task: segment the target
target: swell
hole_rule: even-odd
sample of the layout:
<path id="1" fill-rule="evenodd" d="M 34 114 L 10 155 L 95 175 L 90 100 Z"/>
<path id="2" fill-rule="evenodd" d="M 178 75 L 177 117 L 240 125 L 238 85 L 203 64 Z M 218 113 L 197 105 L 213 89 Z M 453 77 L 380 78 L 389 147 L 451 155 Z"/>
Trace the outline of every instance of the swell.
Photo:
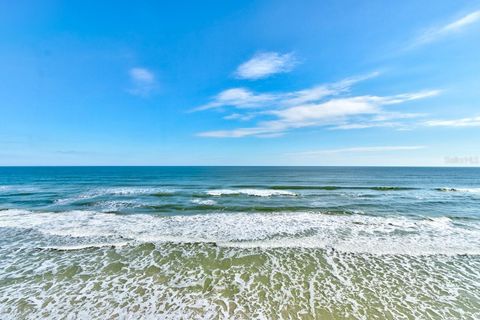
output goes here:
<path id="1" fill-rule="evenodd" d="M 193 212 L 197 211 L 212 212 L 230 212 L 234 213 L 249 212 L 273 213 L 278 212 L 314 212 L 329 215 L 351 215 L 360 213 L 360 211 L 337 208 L 330 208 L 311 206 L 262 206 L 250 205 L 246 206 L 224 205 L 215 205 L 205 204 L 191 205 L 169 204 L 162 204 L 160 205 L 144 205 L 140 207 L 153 210 L 153 211 L 162 213 L 176 211 Z"/>
<path id="2" fill-rule="evenodd" d="M 269 186 L 251 185 L 236 185 L 233 187 L 242 188 L 264 188 L 274 190 L 328 190 L 364 190 L 387 191 L 399 191 L 418 190 L 419 188 L 410 187 L 388 186 L 347 186 L 325 185 L 273 185 Z"/>
<path id="3" fill-rule="evenodd" d="M 167 190 L 156 188 L 142 188 L 134 187 L 124 188 L 113 188 L 95 189 L 70 197 L 58 199 L 54 200 L 58 205 L 77 203 L 82 204 L 86 203 L 87 205 L 96 201 L 93 199 L 108 197 L 137 197 L 142 196 L 165 197 L 170 197 L 175 195 L 175 191 L 171 190 Z"/>

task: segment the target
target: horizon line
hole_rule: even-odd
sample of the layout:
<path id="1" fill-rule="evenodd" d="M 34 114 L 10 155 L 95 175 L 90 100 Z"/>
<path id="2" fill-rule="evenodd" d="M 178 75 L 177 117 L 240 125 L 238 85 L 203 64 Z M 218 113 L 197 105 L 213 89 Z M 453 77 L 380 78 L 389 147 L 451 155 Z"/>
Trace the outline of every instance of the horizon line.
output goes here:
<path id="1" fill-rule="evenodd" d="M 480 168 L 480 164 L 478 165 L 450 166 L 440 165 L 0 165 L 0 168 L 50 168 L 63 167 L 67 168 L 72 167 L 109 167 L 113 168 L 128 167 L 315 167 L 322 168 L 320 167 L 343 168 L 373 167 L 386 168 Z"/>

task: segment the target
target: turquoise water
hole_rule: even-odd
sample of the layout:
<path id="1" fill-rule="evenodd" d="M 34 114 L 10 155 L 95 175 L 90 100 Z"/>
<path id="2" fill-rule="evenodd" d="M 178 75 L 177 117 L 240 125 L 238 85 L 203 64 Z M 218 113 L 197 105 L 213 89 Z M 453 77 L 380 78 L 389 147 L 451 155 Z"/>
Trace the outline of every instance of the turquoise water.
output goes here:
<path id="1" fill-rule="evenodd" d="M 261 167 L 27 167 L 23 168 L 0 168 L 0 319 L 32 318 L 209 319 L 467 319 L 480 319 L 480 169 L 468 168 Z"/>

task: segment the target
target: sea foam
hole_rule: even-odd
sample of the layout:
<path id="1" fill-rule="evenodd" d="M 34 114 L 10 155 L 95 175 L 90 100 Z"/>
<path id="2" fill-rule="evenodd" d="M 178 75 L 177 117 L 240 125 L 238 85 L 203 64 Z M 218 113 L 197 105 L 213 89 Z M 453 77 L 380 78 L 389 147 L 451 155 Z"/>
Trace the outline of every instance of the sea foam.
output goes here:
<path id="1" fill-rule="evenodd" d="M 350 215 L 332 215 L 308 212 L 274 213 L 235 213 L 177 216 L 159 216 L 142 214 L 126 215 L 109 214 L 91 211 L 74 211 L 58 213 L 39 213 L 21 210 L 6 210 L 0 212 L 0 227 L 9 228 L 26 228 L 38 231 L 46 235 L 76 238 L 109 238 L 113 242 L 124 240 L 146 242 L 165 242 L 214 243 L 219 246 L 236 247 L 296 247 L 330 249 L 346 252 L 359 253 L 420 255 L 443 254 L 451 255 L 464 254 L 480 254 L 480 224 L 477 220 L 468 222 L 468 226 L 455 224 L 449 217 L 427 218 L 383 217 L 354 214 Z"/>
<path id="2" fill-rule="evenodd" d="M 191 202 L 198 205 L 207 206 L 212 206 L 217 204 L 217 202 L 213 200 L 209 199 L 192 199 Z"/>
<path id="3" fill-rule="evenodd" d="M 207 191 L 207 194 L 214 196 L 231 195 L 242 195 L 262 197 L 279 196 L 295 196 L 296 194 L 292 192 L 284 190 L 279 190 L 259 189 L 217 189 L 213 190 Z"/>

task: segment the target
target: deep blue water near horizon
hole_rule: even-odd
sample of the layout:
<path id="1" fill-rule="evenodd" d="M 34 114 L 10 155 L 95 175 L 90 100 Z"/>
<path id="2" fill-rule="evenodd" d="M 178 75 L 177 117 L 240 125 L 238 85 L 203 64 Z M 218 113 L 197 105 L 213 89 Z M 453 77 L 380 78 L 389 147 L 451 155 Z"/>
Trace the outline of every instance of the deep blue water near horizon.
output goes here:
<path id="1" fill-rule="evenodd" d="M 301 208 L 312 209 L 352 208 L 369 207 L 373 213 L 380 212 L 387 214 L 403 213 L 409 215 L 446 215 L 475 217 L 478 213 L 478 203 L 476 195 L 480 190 L 480 168 L 397 167 L 187 167 L 72 167 L 0 167 L 0 191 L 1 209 L 19 208 L 45 210 L 84 209 L 90 207 L 107 211 L 109 207 L 101 207 L 101 200 L 124 200 L 124 207 L 120 204 L 112 211 L 124 213 L 147 212 L 164 212 L 184 214 L 193 213 L 203 208 L 193 198 L 208 197 L 208 190 L 222 189 L 231 190 L 253 189 L 266 190 L 270 189 L 290 191 L 302 197 L 252 197 L 247 195 L 227 198 L 209 210 L 239 210 L 256 211 L 250 207 L 256 204 L 277 207 L 282 210 L 297 206 Z M 109 193 L 107 188 L 117 188 L 116 192 Z M 135 198 L 142 198 L 140 202 L 136 203 Z M 463 206 L 458 206 L 460 200 Z M 456 194 L 453 189 L 458 189 Z"/>
<path id="2" fill-rule="evenodd" d="M 0 317 L 5 318 L 132 318 L 150 315 L 155 318 L 322 318 L 326 319 L 365 318 L 477 319 L 480 314 L 480 168 L 398 167 L 263 167 L 0 167 Z"/>

